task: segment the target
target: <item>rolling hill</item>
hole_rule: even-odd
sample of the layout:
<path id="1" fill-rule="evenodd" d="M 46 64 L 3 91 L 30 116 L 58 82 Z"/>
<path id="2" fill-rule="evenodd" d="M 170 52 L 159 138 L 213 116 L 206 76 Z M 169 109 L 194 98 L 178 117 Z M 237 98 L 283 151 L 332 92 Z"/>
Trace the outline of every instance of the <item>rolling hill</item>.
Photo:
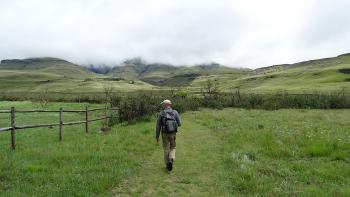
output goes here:
<path id="1" fill-rule="evenodd" d="M 200 77 L 193 81 L 191 85 L 192 89 L 198 89 L 206 80 L 211 79 L 215 80 L 219 88 L 224 91 L 231 91 L 238 88 L 245 92 L 267 93 L 284 91 L 293 93 L 328 92 L 336 92 L 344 89 L 346 92 L 350 92 L 350 54 L 345 54 L 335 57 L 308 61 L 292 64 L 275 65 L 273 66 L 260 68 L 251 71 L 244 75 L 237 77 L 230 74 L 217 75 L 215 74 L 208 76 Z"/>
<path id="2" fill-rule="evenodd" d="M 40 92 L 44 91 L 57 92 L 101 92 L 106 86 L 113 86 L 115 90 L 131 91 L 143 89 L 152 89 L 153 86 L 141 81 L 134 81 L 115 79 L 107 76 L 94 73 L 90 71 L 85 67 L 68 62 L 68 61 L 56 58 L 30 58 L 21 60 L 17 59 L 11 60 L 2 60 L 0 66 L 0 90 L 3 92 Z"/>
<path id="3" fill-rule="evenodd" d="M 73 78 L 77 79 L 91 77 L 95 75 L 84 67 L 77 65 L 62 59 L 45 57 L 46 58 L 31 58 L 20 60 L 21 59 L 3 60 L 1 61 L 0 68 L 1 70 L 18 71 L 24 71 L 27 73 L 42 73 L 55 75 L 58 77 L 69 78 Z"/>
<path id="4" fill-rule="evenodd" d="M 215 74 L 218 75 L 222 74 L 226 74 L 241 75 L 247 73 L 250 69 L 245 69 L 231 68 L 220 65 L 215 63 L 198 65 L 194 66 L 175 66 L 167 64 L 160 64 L 158 63 L 148 64 L 139 59 L 133 59 L 126 61 L 120 66 L 114 67 L 110 72 L 110 76 L 132 79 L 138 79 L 153 85 L 162 86 L 167 86 L 174 87 L 185 86 L 190 85 L 192 81 L 196 79 L 197 77 Z"/>
<path id="5" fill-rule="evenodd" d="M 46 90 L 57 92 L 102 92 L 104 88 L 108 86 L 113 87 L 115 91 L 156 90 L 167 89 L 175 87 L 180 88 L 184 88 L 190 91 L 199 91 L 209 78 L 215 82 L 221 91 L 233 91 L 238 88 L 243 92 L 265 93 L 286 91 L 291 93 L 316 92 L 332 92 L 343 90 L 350 93 L 350 54 L 345 54 L 336 57 L 306 61 L 298 63 L 277 65 L 255 69 L 255 70 L 226 67 L 222 65 L 213 63 L 193 66 L 174 66 L 169 64 L 151 63 L 147 63 L 138 58 L 125 61 L 121 65 L 108 69 L 104 68 L 104 74 L 99 74 L 89 70 L 99 70 L 95 67 L 92 69 L 69 62 L 65 60 L 54 58 L 32 58 L 20 60 L 2 60 L 0 66 L 0 91 L 5 92 L 39 92 Z"/>

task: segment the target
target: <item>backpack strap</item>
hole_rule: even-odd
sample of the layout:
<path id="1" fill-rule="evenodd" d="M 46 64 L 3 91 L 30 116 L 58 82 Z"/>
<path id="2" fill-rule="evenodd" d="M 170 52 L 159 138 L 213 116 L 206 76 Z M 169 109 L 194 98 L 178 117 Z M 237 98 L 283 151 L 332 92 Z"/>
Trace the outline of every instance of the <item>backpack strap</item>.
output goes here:
<path id="1" fill-rule="evenodd" d="M 161 118 L 161 122 L 162 126 L 165 126 L 166 118 L 166 113 L 163 109 L 160 114 Z"/>
<path id="2" fill-rule="evenodd" d="M 160 113 L 161 119 L 162 121 L 161 122 L 164 127 L 167 120 L 167 114 L 171 114 L 170 115 L 175 121 L 175 115 L 173 111 L 173 109 L 171 112 L 167 112 L 164 110 L 163 109 Z"/>

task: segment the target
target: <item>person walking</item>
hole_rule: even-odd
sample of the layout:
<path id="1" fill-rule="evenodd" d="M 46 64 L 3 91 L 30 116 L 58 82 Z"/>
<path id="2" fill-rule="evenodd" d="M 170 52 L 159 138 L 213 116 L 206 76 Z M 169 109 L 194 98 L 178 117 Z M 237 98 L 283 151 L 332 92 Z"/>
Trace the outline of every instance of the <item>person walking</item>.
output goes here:
<path id="1" fill-rule="evenodd" d="M 157 144 L 159 144 L 159 140 L 160 134 L 161 132 L 164 154 L 164 161 L 167 169 L 170 171 L 172 170 L 174 161 L 175 160 L 176 144 L 176 134 L 181 124 L 179 113 L 175 110 L 173 110 L 171 106 L 172 104 L 170 100 L 165 100 L 161 103 L 162 109 L 163 110 L 159 112 L 156 124 L 156 140 Z"/>

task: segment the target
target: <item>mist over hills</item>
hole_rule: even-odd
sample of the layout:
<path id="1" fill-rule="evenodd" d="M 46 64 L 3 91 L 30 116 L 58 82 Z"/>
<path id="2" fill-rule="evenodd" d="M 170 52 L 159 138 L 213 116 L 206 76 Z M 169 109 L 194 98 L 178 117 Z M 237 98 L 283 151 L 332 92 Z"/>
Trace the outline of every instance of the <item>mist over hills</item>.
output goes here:
<path id="1" fill-rule="evenodd" d="M 131 79 L 138 79 L 144 81 L 153 85 L 166 86 L 188 85 L 199 76 L 211 75 L 211 74 L 234 73 L 242 73 L 248 71 L 248 69 L 244 69 L 232 68 L 228 67 L 215 63 L 195 65 L 193 66 L 175 66 L 170 64 L 156 63 L 147 63 L 139 59 L 132 59 L 126 61 L 120 66 L 113 67 L 111 71 L 108 74 L 114 77 L 126 78 Z"/>
<path id="2" fill-rule="evenodd" d="M 135 58 L 129 59 L 116 66 L 100 65 L 78 65 L 59 58 L 46 57 L 42 58 L 31 58 L 23 59 L 1 60 L 0 69 L 13 70 L 31 71 L 44 72 L 54 74 L 60 74 L 66 76 L 71 76 L 81 78 L 91 77 L 97 74 L 105 75 L 109 77 L 118 78 L 122 80 L 139 80 L 153 85 L 162 86 L 181 86 L 188 85 L 199 76 L 224 73 L 243 73 L 249 71 L 249 69 L 230 68 L 216 63 L 193 65 L 195 66 L 175 66 L 170 64 L 156 63 L 148 63 L 140 58 Z M 79 75 L 73 75 L 76 73 Z"/>
<path id="3" fill-rule="evenodd" d="M 34 58 L 20 59 L 2 60 L 0 65 L 0 69 L 3 70 L 29 72 L 49 73 L 56 75 L 60 75 L 64 77 L 78 78 L 82 78 L 92 76 L 94 75 L 87 68 L 67 61 L 62 59 L 49 57 L 45 57 L 41 58 Z"/>
<path id="4" fill-rule="evenodd" d="M 285 64 L 269 66 L 256 69 L 234 68 L 214 63 L 201 64 L 192 66 L 175 66 L 170 64 L 158 63 L 148 63 L 140 58 L 134 58 L 126 60 L 119 65 L 112 66 L 106 65 L 78 65 L 62 59 L 49 57 L 20 59 L 2 60 L 0 66 L 0 89 L 10 91 L 14 86 L 18 87 L 17 90 L 34 91 L 40 91 L 43 86 L 50 87 L 58 91 L 75 91 L 79 90 L 88 91 L 100 91 L 106 83 L 111 83 L 121 89 L 126 89 L 132 91 L 142 89 L 160 89 L 168 87 L 182 87 L 191 90 L 198 90 L 209 79 L 215 80 L 219 88 L 225 91 L 239 88 L 245 91 L 257 92 L 280 91 L 290 91 L 294 92 L 309 91 L 327 91 L 350 88 L 350 53 L 334 57 L 305 61 L 293 64 Z"/>

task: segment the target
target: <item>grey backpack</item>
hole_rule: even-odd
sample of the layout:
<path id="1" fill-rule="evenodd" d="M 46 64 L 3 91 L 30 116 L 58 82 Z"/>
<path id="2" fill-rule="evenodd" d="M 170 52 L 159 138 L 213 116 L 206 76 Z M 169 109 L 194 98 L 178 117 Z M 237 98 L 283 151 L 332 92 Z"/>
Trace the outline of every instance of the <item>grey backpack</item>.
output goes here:
<path id="1" fill-rule="evenodd" d="M 169 112 L 167 112 L 163 111 L 161 115 L 162 117 L 162 121 L 163 125 L 162 123 L 165 132 L 169 133 L 176 132 L 178 127 L 178 124 L 175 118 L 175 115 L 173 111 Z"/>

